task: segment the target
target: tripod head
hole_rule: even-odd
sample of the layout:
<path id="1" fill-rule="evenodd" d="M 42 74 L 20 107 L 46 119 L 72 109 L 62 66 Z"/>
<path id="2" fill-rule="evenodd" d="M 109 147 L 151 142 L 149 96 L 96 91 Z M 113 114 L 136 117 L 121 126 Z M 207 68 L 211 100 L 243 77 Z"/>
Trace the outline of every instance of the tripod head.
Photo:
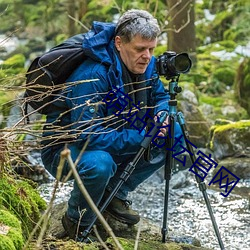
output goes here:
<path id="1" fill-rule="evenodd" d="M 176 99 L 175 98 L 175 96 L 182 91 L 182 89 L 179 85 L 178 87 L 179 76 L 177 76 L 175 80 L 173 77 L 169 83 L 169 91 L 168 89 L 170 96 L 170 100 Z"/>

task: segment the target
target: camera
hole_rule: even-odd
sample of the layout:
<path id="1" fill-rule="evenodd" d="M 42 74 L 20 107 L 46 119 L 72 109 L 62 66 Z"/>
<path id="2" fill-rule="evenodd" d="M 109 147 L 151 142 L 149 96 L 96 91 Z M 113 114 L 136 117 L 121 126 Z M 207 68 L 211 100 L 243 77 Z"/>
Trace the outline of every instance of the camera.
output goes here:
<path id="1" fill-rule="evenodd" d="M 157 58 L 156 63 L 156 65 L 157 73 L 162 76 L 165 76 L 168 80 L 178 76 L 182 73 L 187 73 L 190 69 L 192 65 L 192 61 L 187 53 L 184 53 L 176 54 L 176 52 L 170 51 L 166 52 L 165 52 Z"/>

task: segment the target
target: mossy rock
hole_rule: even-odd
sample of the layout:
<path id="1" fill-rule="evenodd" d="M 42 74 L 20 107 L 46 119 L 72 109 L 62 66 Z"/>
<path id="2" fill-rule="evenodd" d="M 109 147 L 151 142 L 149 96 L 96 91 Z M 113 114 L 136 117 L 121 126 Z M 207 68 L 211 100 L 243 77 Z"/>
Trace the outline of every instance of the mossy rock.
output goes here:
<path id="1" fill-rule="evenodd" d="M 21 224 L 17 217 L 12 214 L 8 211 L 4 209 L 0 209 L 0 249 L 9 250 L 17 250 L 21 249 L 24 243 L 24 240 L 22 235 L 22 231 Z"/>
<path id="2" fill-rule="evenodd" d="M 21 85 L 24 81 L 25 77 L 25 63 L 26 59 L 24 55 L 22 54 L 16 54 L 7 59 L 1 64 L 0 79 L 0 84 L 3 85 L 7 84 L 8 86 L 12 85 L 13 86 L 17 86 Z"/>
<path id="3" fill-rule="evenodd" d="M 10 102 L 16 98 L 16 93 L 14 93 L 10 91 L 0 91 L 0 110 L 2 113 L 4 109 L 4 105 L 8 105 L 10 110 L 11 107 Z M 4 115 L 6 115 L 5 113 Z"/>
<path id="4" fill-rule="evenodd" d="M 199 94 L 199 101 L 200 107 L 207 119 L 208 119 L 213 122 L 212 123 L 216 122 L 216 120 L 221 119 L 225 120 L 225 118 L 231 121 L 237 121 L 245 119 L 248 119 L 248 115 L 246 110 L 239 105 L 235 99 L 233 95 L 230 91 L 226 91 L 225 93 L 219 96 L 212 96 L 202 93 Z M 209 109 L 208 111 L 207 105 L 209 105 Z"/>
<path id="5" fill-rule="evenodd" d="M 210 143 L 209 147 L 214 153 L 215 159 L 222 159 L 227 157 L 240 155 L 247 154 L 246 149 L 250 147 L 250 120 L 241 120 L 243 121 L 234 122 L 224 125 L 215 125 L 211 127 L 210 134 Z"/>
<path id="6" fill-rule="evenodd" d="M 27 238 L 29 234 L 33 229 L 35 225 L 39 219 L 41 215 L 41 211 L 45 210 L 46 206 L 46 202 L 41 198 L 37 191 L 28 181 L 24 180 L 18 180 L 4 174 L 2 174 L 0 180 L 0 207 L 4 207 L 14 215 L 21 221 L 21 224 L 24 238 Z"/>
<path id="7" fill-rule="evenodd" d="M 222 83 L 227 84 L 225 85 L 232 86 L 234 84 L 234 80 L 236 73 L 235 75 L 235 70 L 228 67 L 221 67 L 217 69 L 216 69 L 213 74 L 213 78 L 217 80 Z"/>
<path id="8" fill-rule="evenodd" d="M 2 67 L 3 70 L 11 68 L 11 67 L 20 68 L 24 67 L 25 61 L 25 56 L 22 54 L 16 54 L 14 55 L 3 62 Z"/>
<path id="9" fill-rule="evenodd" d="M 8 76 L 19 74 L 19 73 L 24 72 L 24 68 L 26 59 L 24 55 L 22 54 L 16 54 L 12 56 L 4 61 L 1 66 L 2 70 L 2 73 L 0 74 L 4 74 Z"/>
<path id="10" fill-rule="evenodd" d="M 231 52 L 236 44 L 226 41 L 218 43 L 219 42 L 211 43 L 208 45 L 197 48 L 198 58 L 199 63 L 196 68 L 191 71 L 195 83 L 199 88 L 200 92 L 216 95 L 223 93 L 227 90 L 227 86 L 232 86 L 234 82 L 235 77 L 235 73 L 237 70 L 239 63 L 238 57 L 240 57 L 236 55 L 234 60 L 222 60 L 220 54 L 217 55 L 212 53 L 217 51 L 220 52 L 226 51 L 227 52 Z"/>

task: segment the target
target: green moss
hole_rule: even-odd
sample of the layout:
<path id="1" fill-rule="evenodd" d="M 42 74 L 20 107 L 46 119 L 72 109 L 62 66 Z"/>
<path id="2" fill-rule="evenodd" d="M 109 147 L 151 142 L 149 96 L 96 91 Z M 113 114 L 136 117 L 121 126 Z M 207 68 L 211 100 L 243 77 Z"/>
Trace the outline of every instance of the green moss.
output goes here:
<path id="1" fill-rule="evenodd" d="M 22 248 L 22 247 L 24 244 L 24 240 L 22 235 L 22 231 L 21 230 L 19 231 L 15 230 L 17 229 L 11 228 L 7 236 L 11 239 L 14 245 L 17 250 Z"/>
<path id="2" fill-rule="evenodd" d="M 201 95 L 199 98 L 200 103 L 204 103 L 212 105 L 212 106 L 221 108 L 221 107 L 224 102 L 224 101 L 223 97 L 219 96 L 217 97 L 213 97 L 206 95 Z"/>
<path id="3" fill-rule="evenodd" d="M 175 243 L 170 243 L 169 242 L 168 247 L 167 249 L 172 250 L 182 250 L 183 248 Z"/>
<path id="4" fill-rule="evenodd" d="M 85 250 L 97 250 L 100 248 L 93 243 L 91 244 L 89 244 L 85 246 L 84 247 Z M 99 245 L 99 244 L 98 243 L 98 245 Z M 67 248 L 67 250 L 68 250 L 68 249 Z"/>
<path id="5" fill-rule="evenodd" d="M 134 240 L 127 239 L 123 238 L 119 238 L 119 241 L 121 245 L 122 245 L 124 250 L 127 250 L 134 249 Z M 146 250 L 147 250 L 147 248 L 143 248 Z"/>
<path id="6" fill-rule="evenodd" d="M 19 220 L 12 214 L 9 211 L 2 209 L 0 211 L 0 222 L 2 225 L 10 227 L 8 230 L 8 233 L 5 235 L 0 235 L 0 249 L 21 249 L 24 243 L 23 237 L 22 234 L 21 224 Z"/>
<path id="7" fill-rule="evenodd" d="M 221 118 L 223 119 L 216 119 L 215 124 L 216 125 L 226 125 L 232 123 L 230 120 L 225 119 Z M 214 128 L 216 127 L 215 125 Z"/>
<path id="8" fill-rule="evenodd" d="M 250 126 L 250 120 L 242 120 L 244 121 L 233 122 L 228 124 L 222 125 L 215 125 L 211 127 L 210 134 L 210 138 L 211 138 L 209 146 L 212 151 L 214 148 L 214 144 L 215 138 L 222 144 L 227 144 L 230 149 L 231 147 L 232 153 L 233 151 L 234 143 L 230 141 L 230 136 L 227 135 L 233 131 L 235 135 L 235 140 L 239 141 L 240 142 L 245 143 L 249 142 L 250 138 L 250 130 L 249 131 Z M 245 132 L 248 130 L 249 132 Z"/>
<path id="9" fill-rule="evenodd" d="M 25 63 L 25 58 L 23 54 L 18 54 L 14 55 L 3 62 L 2 67 L 3 71 L 4 69 L 8 69 L 12 67 L 19 68 L 23 68 Z"/>
<path id="10" fill-rule="evenodd" d="M 15 246 L 12 240 L 6 235 L 1 235 L 0 233 L 0 249 L 7 250 L 16 250 Z"/>
<path id="11" fill-rule="evenodd" d="M 3 206 L 16 216 L 21 222 L 23 232 L 25 239 L 33 229 L 35 224 L 39 220 L 41 213 L 40 215 L 41 210 L 45 210 L 46 205 L 45 201 L 41 198 L 37 191 L 28 183 L 22 180 L 15 180 L 7 176 L 3 176 L 5 177 L 0 179 L 0 206 Z"/>
<path id="12" fill-rule="evenodd" d="M 139 239 L 138 248 L 140 250 L 185 250 L 194 250 L 205 249 L 201 247 L 197 247 L 193 245 L 191 245 L 180 243 L 171 242 L 163 243 L 160 241 L 150 240 L 150 238 L 147 242 L 147 240 L 141 241 Z M 135 242 L 133 239 L 129 239 L 119 238 L 118 239 L 124 250 L 133 250 L 134 248 Z M 113 246 L 113 241 L 110 237 L 106 242 L 112 244 Z"/>
<path id="13" fill-rule="evenodd" d="M 214 131 L 214 133 L 218 133 L 227 131 L 233 129 L 241 130 L 242 129 L 249 128 L 250 126 L 250 121 L 241 121 L 237 122 L 224 125 L 216 125 Z"/>
<path id="14" fill-rule="evenodd" d="M 217 69 L 214 72 L 214 79 L 216 79 L 221 82 L 229 86 L 232 86 L 234 82 L 235 74 L 235 70 L 233 69 L 231 69 L 227 67 L 221 67 Z"/>
<path id="15" fill-rule="evenodd" d="M 154 51 L 154 55 L 157 57 L 165 52 L 166 52 L 167 48 L 166 45 L 160 45 L 156 47 Z"/>
<path id="16" fill-rule="evenodd" d="M 224 41 L 219 41 L 218 44 L 223 47 L 226 51 L 230 52 L 234 51 L 237 45 L 234 40 L 222 40 Z"/>
<path id="17" fill-rule="evenodd" d="M 213 112 L 212 113 L 208 115 L 208 118 L 213 121 L 217 119 L 225 119 L 225 118 L 232 121 L 237 121 L 247 119 L 249 117 L 246 110 L 242 107 L 240 105 L 237 101 L 232 91 L 227 91 L 221 95 L 211 96 L 205 93 L 199 93 L 198 97 L 199 99 L 199 103 L 200 105 L 204 104 L 208 104 L 212 106 L 213 106 Z M 223 109 L 227 106 L 233 107 L 236 111 L 237 112 L 232 112 L 232 111 L 225 114 L 225 109 Z"/>
<path id="18" fill-rule="evenodd" d="M 0 106 L 2 110 L 3 106 L 3 105 L 10 101 L 15 99 L 16 97 L 16 93 L 9 91 L 0 91 Z M 10 104 L 9 106 L 11 106 Z"/>
<path id="19" fill-rule="evenodd" d="M 58 45 L 63 42 L 67 39 L 68 39 L 67 35 L 65 34 L 60 34 L 56 36 L 55 41 L 56 45 Z"/>
<path id="20" fill-rule="evenodd" d="M 16 230 L 21 230 L 21 225 L 20 221 L 15 217 L 17 216 L 15 216 L 6 210 L 2 209 L 0 209 L 0 221 L 4 224 L 11 227 L 18 229 Z"/>
<path id="21" fill-rule="evenodd" d="M 18 86 L 22 85 L 25 80 L 25 71 L 26 73 L 25 66 L 25 56 L 22 54 L 16 54 L 6 60 L 1 64 L 0 83 L 2 85 L 8 84 L 6 85 L 10 86 Z"/>

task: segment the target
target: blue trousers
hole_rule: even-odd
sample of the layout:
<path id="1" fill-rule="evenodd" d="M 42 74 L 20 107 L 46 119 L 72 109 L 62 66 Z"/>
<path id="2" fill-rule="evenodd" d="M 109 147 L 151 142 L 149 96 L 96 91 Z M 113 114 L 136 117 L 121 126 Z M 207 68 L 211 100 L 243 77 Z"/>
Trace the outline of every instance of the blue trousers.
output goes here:
<path id="1" fill-rule="evenodd" d="M 135 155 L 118 156 L 112 155 L 107 152 L 99 150 L 93 150 L 91 151 L 85 151 L 82 155 L 77 165 L 77 171 L 83 183 L 96 205 L 99 204 L 106 189 L 110 191 L 113 189 L 120 180 L 120 176 L 124 169 L 130 161 L 132 161 Z M 126 182 L 124 182 L 115 197 L 125 200 L 129 192 L 133 191 L 140 184 L 153 174 L 157 170 L 164 166 L 166 155 L 166 149 L 155 146 L 151 151 L 152 161 L 145 161 L 143 156 L 139 161 L 134 170 Z M 80 214 L 85 208 L 86 210 L 81 220 L 81 226 L 87 226 L 93 221 L 94 214 L 83 196 L 76 182 L 74 182 L 74 186 L 68 203 L 68 216 L 77 222 L 81 216 Z M 60 153 L 62 149 L 53 150 L 53 146 L 42 151 L 42 159 L 45 167 L 55 178 L 60 158 Z M 74 162 L 80 153 L 81 149 L 77 147 L 74 143 L 68 145 L 71 152 L 71 156 Z M 175 127 L 175 137 L 180 137 L 182 133 L 178 122 Z M 70 169 L 68 163 L 65 163 L 63 171 L 63 175 L 66 175 Z M 178 151 L 177 147 L 174 149 Z"/>

